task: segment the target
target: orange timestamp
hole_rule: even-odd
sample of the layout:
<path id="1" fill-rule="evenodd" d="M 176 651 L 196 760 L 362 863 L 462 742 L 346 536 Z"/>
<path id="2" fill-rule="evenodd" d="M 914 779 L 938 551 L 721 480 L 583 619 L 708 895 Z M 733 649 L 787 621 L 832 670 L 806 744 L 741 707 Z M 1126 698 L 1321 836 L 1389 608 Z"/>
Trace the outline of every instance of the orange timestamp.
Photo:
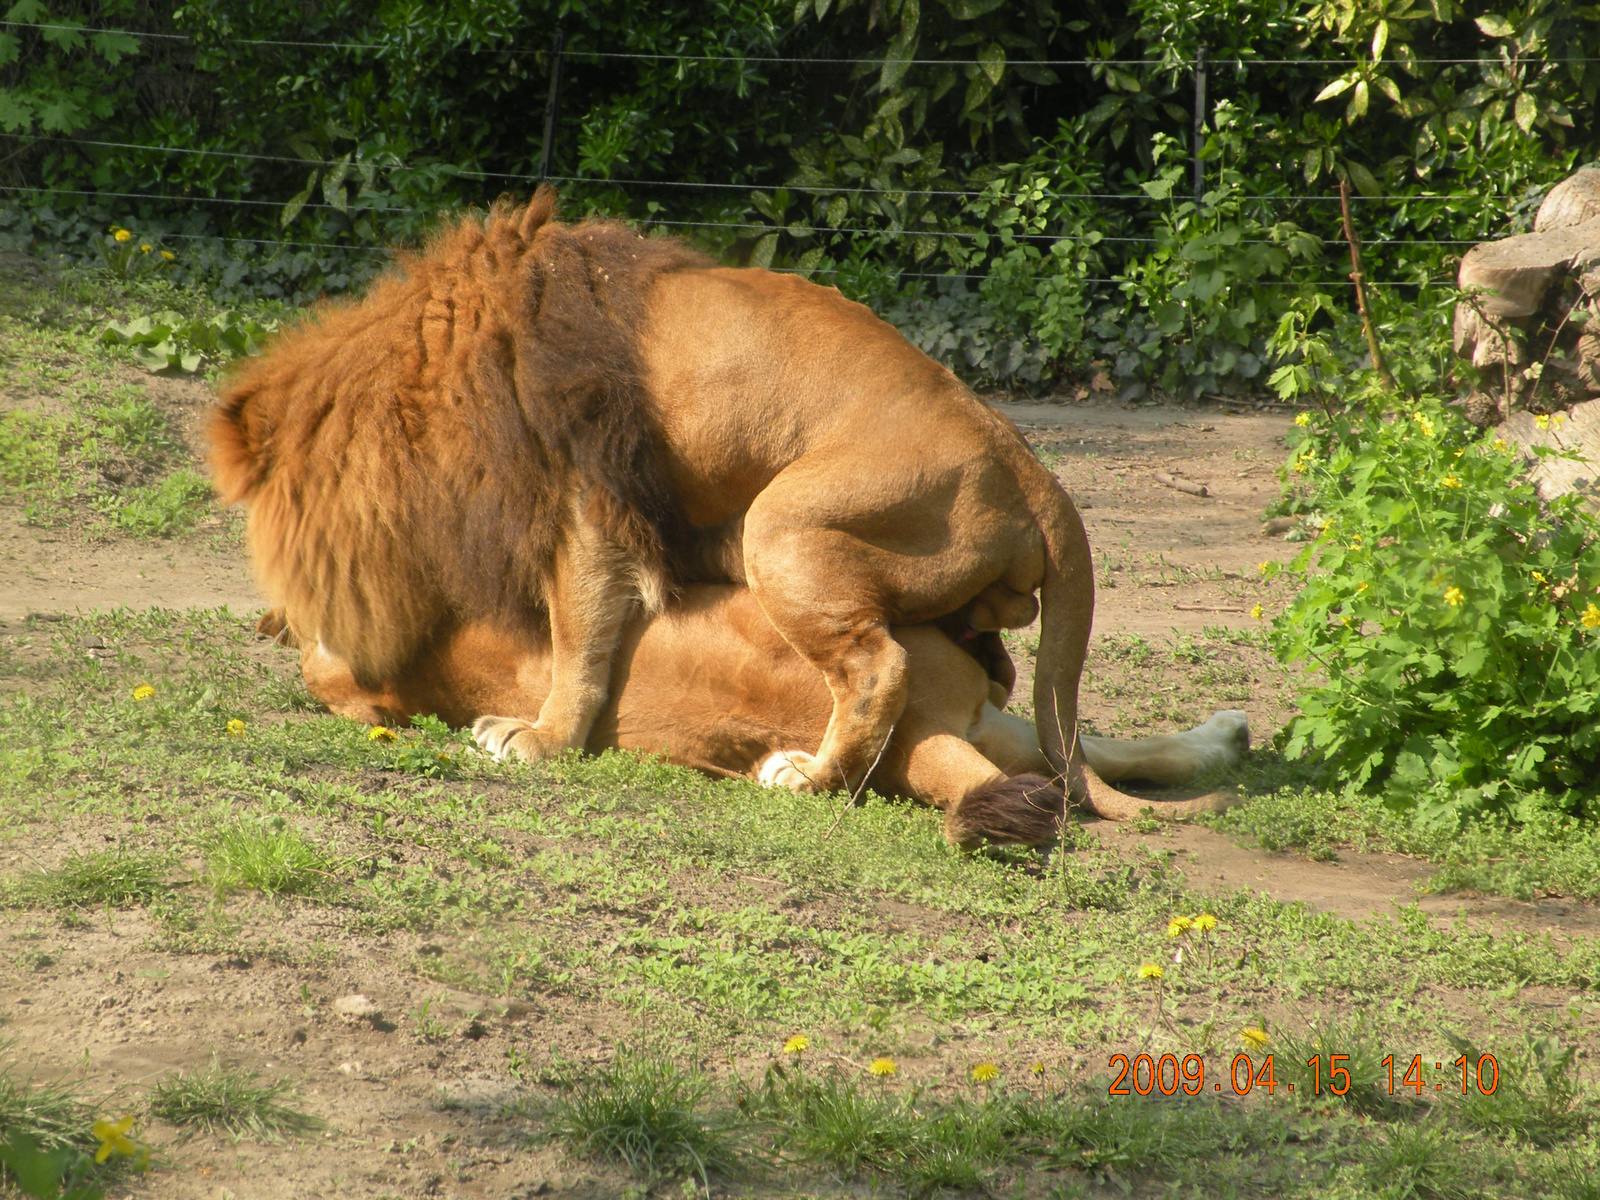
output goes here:
<path id="1" fill-rule="evenodd" d="M 1141 1054 L 1131 1057 L 1122 1053 L 1111 1055 L 1107 1065 L 1118 1072 L 1108 1087 L 1109 1096 L 1203 1094 L 1207 1084 L 1206 1062 L 1201 1055 Z M 1473 1059 L 1464 1054 L 1448 1064 L 1449 1074 L 1429 1077 L 1421 1054 L 1414 1055 L 1408 1062 L 1391 1054 L 1382 1060 L 1383 1078 L 1366 1081 L 1395 1095 L 1411 1087 L 1419 1097 L 1428 1090 L 1443 1091 L 1448 1081 L 1453 1091 L 1457 1068 L 1462 1095 L 1475 1089 L 1482 1095 L 1493 1095 L 1498 1085 L 1499 1066 L 1494 1055 L 1485 1053 Z M 1225 1078 L 1232 1093 L 1243 1097 L 1260 1087 L 1273 1096 L 1280 1087 L 1294 1093 L 1297 1084 L 1276 1080 L 1275 1054 L 1268 1054 L 1258 1063 L 1250 1054 L 1235 1054 Z M 1327 1054 L 1305 1060 L 1311 1078 L 1300 1081 L 1306 1094 L 1344 1096 L 1358 1081 L 1352 1078 L 1347 1054 Z M 1225 1084 L 1212 1078 L 1211 1091 L 1222 1092 Z M 1433 1071 L 1446 1072 L 1447 1065 L 1443 1060 L 1435 1061 Z"/>

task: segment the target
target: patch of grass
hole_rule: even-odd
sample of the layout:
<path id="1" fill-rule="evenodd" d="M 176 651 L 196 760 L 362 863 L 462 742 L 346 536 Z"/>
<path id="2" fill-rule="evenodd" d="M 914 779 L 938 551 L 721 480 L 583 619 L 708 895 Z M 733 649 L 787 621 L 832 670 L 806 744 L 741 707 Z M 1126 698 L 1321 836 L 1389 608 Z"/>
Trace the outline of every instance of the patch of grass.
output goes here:
<path id="1" fill-rule="evenodd" d="M 91 1132 L 95 1113 L 71 1084 L 64 1082 L 44 1084 L 17 1078 L 14 1066 L 8 1065 L 0 1074 L 0 1130 L 8 1134 L 21 1134 L 46 1151 L 58 1148 L 93 1148 L 96 1144 Z"/>
<path id="2" fill-rule="evenodd" d="M 1482 1194 L 1476 1183 L 1476 1173 L 1467 1169 L 1459 1132 L 1442 1120 L 1434 1119 L 1415 1124 L 1398 1123 L 1387 1126 L 1383 1137 L 1369 1141 L 1366 1157 L 1366 1172 L 1371 1186 L 1385 1196 L 1417 1197 L 1421 1200 L 1453 1200 Z"/>
<path id="3" fill-rule="evenodd" d="M 1373 1020 L 1359 1016 L 1346 1020 L 1335 1017 L 1321 1017 L 1312 1019 L 1304 1033 L 1287 1032 L 1280 1027 L 1274 1031 L 1274 1059 L 1280 1084 L 1291 1084 L 1299 1098 L 1315 1097 L 1320 1103 L 1339 1103 L 1371 1117 L 1392 1117 L 1399 1114 L 1404 1103 L 1388 1093 L 1384 1058 L 1390 1053 L 1379 1038 Z"/>
<path id="4" fill-rule="evenodd" d="M 158 1082 L 149 1094 L 150 1113 L 175 1125 L 267 1140 L 280 1140 L 284 1135 L 307 1132 L 321 1125 L 321 1120 L 283 1102 L 290 1088 L 286 1082 L 262 1084 L 256 1071 L 223 1067 L 215 1058 L 207 1068 L 191 1072 L 179 1072 Z"/>
<path id="5" fill-rule="evenodd" d="M 194 471 L 180 468 L 154 485 L 132 488 L 120 494 L 108 496 L 96 503 L 96 510 L 121 529 L 140 536 L 170 536 L 190 530 L 211 511 L 213 495 L 210 483 Z"/>
<path id="6" fill-rule="evenodd" d="M 70 855 L 60 867 L 23 876 L 7 889 L 7 900 L 20 907 L 73 908 L 142 904 L 166 894 L 169 890 L 166 880 L 170 862 L 164 854 L 116 850 Z"/>
<path id="7" fill-rule="evenodd" d="M 1460 1119 L 1466 1126 L 1542 1146 L 1551 1146 L 1589 1125 L 1593 1113 L 1576 1076 L 1575 1061 L 1577 1048 L 1550 1037 L 1526 1037 L 1522 1048 L 1496 1054 L 1494 1072 L 1485 1071 L 1485 1079 L 1493 1092 L 1481 1091 L 1474 1080 L 1483 1052 L 1465 1039 L 1452 1039 L 1455 1047 L 1469 1063 L 1468 1090 L 1459 1098 Z"/>
<path id="8" fill-rule="evenodd" d="M 240 821 L 212 833 L 207 855 L 207 877 L 220 895 L 245 887 L 268 895 L 317 893 L 326 887 L 337 865 L 334 859 L 315 846 L 279 815 L 260 822 Z"/>
<path id="9" fill-rule="evenodd" d="M 649 1184 L 682 1176 L 696 1178 L 709 1189 L 709 1174 L 734 1175 L 742 1161 L 728 1128 L 700 1111 L 711 1090 L 710 1082 L 697 1070 L 683 1068 L 665 1057 L 625 1054 L 609 1069 L 577 1085 L 572 1094 L 555 1102 L 546 1128 L 574 1154 L 624 1163 Z"/>

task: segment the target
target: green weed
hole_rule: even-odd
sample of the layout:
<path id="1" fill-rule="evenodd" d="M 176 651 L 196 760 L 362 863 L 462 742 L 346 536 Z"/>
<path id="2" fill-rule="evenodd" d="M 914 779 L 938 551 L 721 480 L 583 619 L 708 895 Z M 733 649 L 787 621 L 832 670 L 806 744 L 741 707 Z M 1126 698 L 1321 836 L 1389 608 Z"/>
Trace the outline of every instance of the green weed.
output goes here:
<path id="1" fill-rule="evenodd" d="M 211 836 L 207 856 L 207 877 L 220 896 L 242 887 L 270 895 L 315 893 L 325 889 L 337 865 L 334 859 L 316 847 L 280 816 L 257 823 L 240 821 L 219 830 Z"/>
<path id="2" fill-rule="evenodd" d="M 283 1102 L 290 1088 L 286 1082 L 262 1084 L 257 1072 L 224 1067 L 215 1058 L 207 1068 L 190 1072 L 179 1072 L 163 1079 L 150 1090 L 149 1105 L 152 1114 L 173 1124 L 265 1140 L 276 1140 L 287 1134 L 304 1133 L 322 1124 L 318 1119 Z"/>
<path id="3" fill-rule="evenodd" d="M 710 1092 L 710 1082 L 701 1074 L 661 1057 L 625 1054 L 611 1067 L 590 1080 L 579 1083 L 570 1096 L 557 1100 L 547 1120 L 547 1129 L 574 1154 L 623 1162 L 650 1184 L 682 1175 L 697 1178 L 709 1191 L 709 1174 L 733 1174 L 739 1169 L 741 1158 L 726 1125 L 709 1118 L 700 1111 Z"/>
<path id="4" fill-rule="evenodd" d="M 213 496 L 210 482 L 195 472 L 181 468 L 156 484 L 130 489 L 120 494 L 105 497 L 95 505 L 96 510 L 121 529 L 140 536 L 171 536 L 191 529 L 210 512 Z"/>
<path id="5" fill-rule="evenodd" d="M 85 854 L 71 854 L 60 867 L 23 876 L 9 887 L 7 900 L 21 906 L 46 908 L 120 906 L 145 903 L 168 892 L 166 878 L 170 866 L 167 855 L 118 849 Z"/>

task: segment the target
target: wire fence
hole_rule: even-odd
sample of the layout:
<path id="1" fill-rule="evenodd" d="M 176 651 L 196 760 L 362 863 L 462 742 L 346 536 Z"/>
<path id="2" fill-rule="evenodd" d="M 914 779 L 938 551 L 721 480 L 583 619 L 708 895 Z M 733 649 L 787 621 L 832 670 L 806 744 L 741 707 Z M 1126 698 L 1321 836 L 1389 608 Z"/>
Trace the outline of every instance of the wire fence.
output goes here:
<path id="1" fill-rule="evenodd" d="M 332 49 L 365 52 L 393 52 L 405 49 L 404 43 L 368 43 L 234 38 L 226 36 L 201 40 L 192 35 L 35 22 L 0 21 L 0 27 L 169 41 L 205 46 L 230 45 L 243 47 Z M 590 50 L 564 45 L 562 55 L 607 61 L 708 62 L 725 64 L 870 65 L 884 61 L 874 57 L 839 58 L 744 54 L 736 51 L 725 55 Z M 1086 58 L 1082 59 L 1022 59 L 1003 62 L 1005 67 L 1149 67 L 1177 71 L 1189 70 L 1193 64 L 1183 60 Z M 1207 59 L 1211 66 L 1351 66 L 1353 60 L 1314 58 L 1277 59 L 1239 56 Z M 1405 57 L 1363 60 L 1362 65 L 1501 65 L 1494 57 L 1460 58 Z M 533 56 L 549 53 L 548 48 L 526 49 L 507 44 L 459 43 L 451 48 L 472 53 L 494 53 Z M 997 64 L 976 59 L 896 59 L 895 65 L 993 68 Z M 1556 64 L 1600 62 L 1596 57 L 1539 57 L 1536 62 Z"/>
<path id="2" fill-rule="evenodd" d="M 472 181 L 630 189 L 686 189 L 713 192 L 754 192 L 758 187 L 826 197 L 941 198 L 971 200 L 993 193 L 979 189 L 852 186 L 788 181 L 775 184 L 696 180 L 624 178 L 483 171 L 445 166 L 450 178 Z M 419 169 L 400 161 L 329 159 L 0 131 L 0 137 L 27 144 L 42 142 L 127 152 L 288 165 L 319 171 L 338 170 L 360 174 Z M 740 236 L 786 232 L 797 237 L 825 236 L 972 241 L 997 235 L 975 231 L 886 227 L 836 226 L 799 221 L 782 224 L 710 220 L 676 220 L 651 217 L 638 223 L 651 227 L 728 231 Z M 619 52 L 568 46 L 559 36 L 554 47 L 526 51 L 507 44 L 459 43 L 450 49 L 478 53 L 548 54 L 608 61 L 695 62 L 820 65 L 873 65 L 877 58 L 790 57 L 732 52 L 726 55 Z M 0 28 L 42 30 L 60 34 L 122 36 L 200 45 L 330 49 L 366 52 L 391 52 L 405 49 L 401 43 L 322 42 L 220 37 L 203 41 L 190 35 L 76 25 L 0 21 Z M 220 205 L 255 209 L 284 208 L 284 202 L 246 197 L 0 185 L 0 193 L 40 196 L 67 196 L 191 206 Z M 1014 67 L 1147 67 L 1204 72 L 1208 65 L 1350 66 L 1350 59 L 1202 59 L 1191 63 L 1164 59 L 1075 59 L 1019 60 L 1005 64 Z M 379 246 L 252 237 L 168 233 L 167 238 L 370 254 L 383 253 Z M 1142 192 L 1050 191 L 1029 192 L 1039 199 L 1167 204 L 1172 197 Z M 1069 243 L 1156 245 L 1163 240 L 1155 236 L 1097 236 L 1025 232 L 1012 237 L 1035 244 Z M 1354 195 L 1356 202 L 1402 205 L 1481 200 L 1477 193 L 1407 193 Z M 1242 198 L 1253 203 L 1338 203 L 1340 194 L 1267 193 Z M 1474 240 L 1415 237 L 1366 240 L 1365 246 L 1465 247 Z M 973 280 L 986 276 L 968 272 L 892 271 L 897 278 Z M 1495 59 L 1405 59 L 1373 60 L 1401 65 L 1497 63 Z M 980 60 L 896 59 L 906 65 L 994 67 Z M 1308 281 L 1260 280 L 1262 286 L 1342 286 L 1348 279 Z M 297 208 L 348 213 L 352 206 L 307 200 Z M 1418 279 L 1368 281 L 1380 286 L 1418 286 Z M 1122 277 L 1086 277 L 1084 284 L 1125 283 Z M 846 268 L 809 269 L 805 274 L 838 275 Z M 1541 62 L 1600 62 L 1596 57 L 1541 60 Z M 1276 245 L 1269 239 L 1240 239 L 1240 245 Z M 1203 94 L 1203 78 L 1198 81 L 1197 106 Z"/>
<path id="3" fill-rule="evenodd" d="M 222 197 L 181 196 L 150 193 L 116 192 L 0 185 L 0 193 L 54 194 L 178 203 L 239 205 L 281 207 L 281 202 Z M 169 239 L 263 246 L 329 250 L 370 255 L 387 255 L 391 248 L 380 246 L 171 232 L 158 235 L 162 240 Z M 636 223 L 646 228 L 721 229 L 768 233 L 794 231 L 797 227 L 738 222 L 688 221 L 647 218 Z M 925 238 L 996 236 L 992 234 L 861 228 L 836 228 L 817 226 L 798 230 L 810 234 L 847 234 L 859 236 Z M 1155 244 L 1159 239 L 1151 237 L 1088 237 L 1041 234 L 1023 236 L 1047 242 L 1101 242 Z M 897 279 L 983 280 L 987 274 L 955 271 L 929 272 L 889 269 Z M 1288 287 L 1333 287 L 1349 285 L 1349 277 L 1325 280 L 1255 280 L 1251 286 Z M 1426 243 L 1411 239 L 1365 241 L 1362 245 L 1471 245 L 1475 242 L 1440 240 Z M 808 268 L 775 268 L 788 273 L 831 276 L 849 273 L 849 268 L 826 267 Z M 1434 281 L 1414 279 L 1364 281 L 1371 286 L 1416 287 Z M 1083 284 L 1106 285 L 1129 282 L 1123 276 L 1084 276 L 1077 279 Z M 308 203 L 303 207 L 333 210 L 338 206 L 322 203 Z M 1242 239 L 1238 244 L 1274 244 L 1262 239 Z"/>

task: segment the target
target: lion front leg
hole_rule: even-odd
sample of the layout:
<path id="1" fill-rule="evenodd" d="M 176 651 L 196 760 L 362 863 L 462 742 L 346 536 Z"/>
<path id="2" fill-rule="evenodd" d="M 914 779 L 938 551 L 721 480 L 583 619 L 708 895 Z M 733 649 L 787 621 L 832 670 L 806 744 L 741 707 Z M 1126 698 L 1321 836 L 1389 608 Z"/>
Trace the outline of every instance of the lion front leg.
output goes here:
<path id="1" fill-rule="evenodd" d="M 472 730 L 479 746 L 501 760 L 514 757 L 533 763 L 585 745 L 595 720 L 607 701 L 613 662 L 626 621 L 639 597 L 637 572 L 631 570 L 623 552 L 595 529 L 593 523 L 578 519 L 567 529 L 556 551 L 545 591 L 549 609 L 551 640 L 551 686 L 533 722 L 514 714 L 479 717 Z M 574 507 L 581 516 L 582 503 Z"/>

